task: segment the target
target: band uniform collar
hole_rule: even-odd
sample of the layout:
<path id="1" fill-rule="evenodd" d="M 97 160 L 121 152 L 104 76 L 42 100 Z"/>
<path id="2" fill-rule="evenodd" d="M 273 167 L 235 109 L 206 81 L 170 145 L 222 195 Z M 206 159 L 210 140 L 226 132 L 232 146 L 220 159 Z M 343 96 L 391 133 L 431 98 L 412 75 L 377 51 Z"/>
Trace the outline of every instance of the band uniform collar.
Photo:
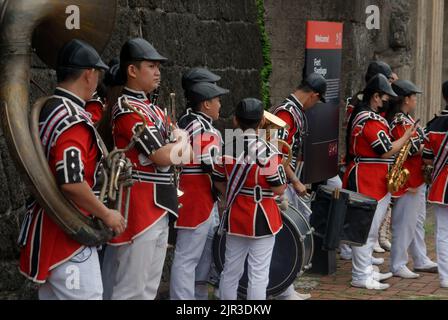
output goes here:
<path id="1" fill-rule="evenodd" d="M 293 94 L 292 93 L 289 97 L 289 101 L 290 99 L 300 110 L 304 111 L 304 109 L 303 105 L 297 97 Z"/>
<path id="2" fill-rule="evenodd" d="M 191 108 L 189 108 L 188 111 L 189 114 L 191 114 L 203 117 L 204 118 L 210 123 L 214 122 L 213 121 L 213 119 L 211 117 L 204 113 L 199 111 L 195 111 Z"/>
<path id="3" fill-rule="evenodd" d="M 63 88 L 57 86 L 54 92 L 54 96 L 65 98 L 70 100 L 76 104 L 80 107 L 84 107 L 86 103 L 84 100 L 72 92 Z"/>
<path id="4" fill-rule="evenodd" d="M 123 92 L 123 94 L 140 100 L 146 100 L 148 99 L 146 94 L 144 93 L 146 92 L 134 90 L 127 87 L 124 87 Z"/>

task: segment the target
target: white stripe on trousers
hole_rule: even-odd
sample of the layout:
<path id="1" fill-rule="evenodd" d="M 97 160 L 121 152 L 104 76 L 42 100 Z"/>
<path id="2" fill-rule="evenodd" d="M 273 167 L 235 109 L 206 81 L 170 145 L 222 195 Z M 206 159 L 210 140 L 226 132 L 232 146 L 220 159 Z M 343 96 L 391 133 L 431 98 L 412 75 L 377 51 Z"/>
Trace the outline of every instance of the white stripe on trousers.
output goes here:
<path id="1" fill-rule="evenodd" d="M 378 234 L 380 226 L 387 212 L 391 199 L 391 194 L 387 194 L 378 204 L 373 220 L 369 234 L 368 239 L 365 245 L 361 247 L 352 246 L 352 277 L 354 281 L 363 281 L 368 279 L 372 277 L 373 273 L 372 258 L 373 250 L 374 246 L 378 240 Z"/>
<path id="2" fill-rule="evenodd" d="M 436 239 L 437 255 L 437 259 L 439 275 L 441 281 L 448 281 L 448 207 L 444 206 L 437 205 L 435 208 L 435 212 L 437 224 L 437 234 Z"/>
<path id="3" fill-rule="evenodd" d="M 419 200 L 418 215 L 417 226 L 413 241 L 409 249 L 414 262 L 414 268 L 423 268 L 432 262 L 430 258 L 427 255 L 427 249 L 425 241 L 425 226 L 427 211 L 426 202 L 427 204 L 426 194 L 427 188 L 426 184 L 425 187 L 420 190 L 418 194 Z"/>
<path id="4" fill-rule="evenodd" d="M 240 279 L 243 276 L 246 257 L 248 258 L 248 276 L 249 280 L 247 294 L 247 300 L 266 300 L 266 291 L 269 281 L 269 276 L 270 266 L 275 240 L 275 236 L 265 238 L 257 239 L 246 238 L 227 235 L 226 242 L 225 264 L 223 272 L 221 274 L 219 289 L 221 300 L 237 300 L 237 290 Z"/>
<path id="5" fill-rule="evenodd" d="M 397 273 L 408 264 L 409 260 L 408 251 L 413 240 L 416 232 L 417 225 L 420 206 L 420 194 L 425 188 L 424 184 L 417 189 L 417 193 L 406 192 L 403 196 L 396 200 L 395 204 L 392 211 L 392 238 L 391 259 L 391 273 Z"/>

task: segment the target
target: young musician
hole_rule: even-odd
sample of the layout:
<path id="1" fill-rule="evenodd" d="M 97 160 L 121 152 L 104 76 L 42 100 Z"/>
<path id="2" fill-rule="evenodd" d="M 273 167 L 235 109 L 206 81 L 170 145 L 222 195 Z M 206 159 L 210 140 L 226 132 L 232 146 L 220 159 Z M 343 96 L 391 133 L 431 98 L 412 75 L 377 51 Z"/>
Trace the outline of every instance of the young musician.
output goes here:
<path id="1" fill-rule="evenodd" d="M 354 191 L 373 198 L 379 202 L 374 217 L 367 242 L 363 247 L 352 247 L 353 257 L 352 286 L 362 288 L 378 290 L 385 290 L 390 286 L 379 282 L 389 278 L 393 274 L 381 274 L 373 271 L 372 260 L 373 248 L 378 238 L 378 230 L 385 215 L 392 196 L 388 192 L 386 179 L 390 166 L 393 162 L 393 156 L 398 153 L 414 132 L 410 128 L 399 140 L 392 142 L 390 135 L 390 129 L 386 119 L 379 115 L 383 106 L 387 103 L 390 98 L 396 96 L 387 78 L 383 74 L 378 74 L 369 81 L 363 92 L 363 102 L 355 108 L 348 127 L 347 138 L 347 148 L 348 166 L 344 178 L 344 187 L 349 190 Z"/>
<path id="2" fill-rule="evenodd" d="M 424 181 L 422 169 L 423 165 L 422 154 L 425 134 L 422 128 L 418 127 L 417 131 L 410 141 L 411 145 L 409 156 L 402 167 L 410 172 L 410 176 L 404 187 L 392 196 L 396 199 L 392 213 L 392 241 L 393 245 L 391 251 L 391 271 L 395 276 L 407 279 L 419 278 L 419 275 L 411 271 L 407 268 L 408 260 L 408 250 L 411 250 L 411 246 L 417 234 L 417 227 L 420 216 L 426 217 L 426 185 Z M 423 93 L 412 82 L 405 80 L 398 80 L 392 84 L 393 90 L 397 93 L 398 97 L 393 102 L 387 114 L 387 118 L 390 123 L 391 131 L 393 139 L 398 140 L 403 136 L 407 129 L 411 128 L 417 124 L 410 114 L 415 111 L 417 104 L 417 94 Z M 427 269 L 437 268 L 437 264 L 433 263 L 424 253 L 423 257 L 416 255 L 423 250 L 419 250 L 415 256 L 414 269 L 426 270 Z M 423 248 L 426 253 L 426 246 Z M 424 217 L 422 224 L 424 224 Z"/>
<path id="3" fill-rule="evenodd" d="M 141 38 L 128 40 L 122 47 L 120 57 L 120 69 L 126 82 L 122 95 L 113 109 L 113 131 L 116 148 L 127 147 L 137 132 L 143 128 L 143 133 L 137 137 L 135 146 L 128 151 L 126 155 L 134 163 L 133 174 L 134 184 L 131 190 L 128 223 L 126 231 L 120 236 L 112 240 L 106 250 L 103 265 L 103 276 L 105 288 L 105 299 L 113 299 L 126 300 L 130 299 L 153 300 L 156 296 L 162 273 L 167 248 L 169 215 L 177 216 L 178 204 L 174 173 L 172 166 L 176 159 L 172 156 L 183 150 L 188 154 L 191 150 L 186 136 L 181 130 L 174 130 L 174 142 L 170 142 L 169 129 L 170 122 L 159 107 L 152 104 L 145 94 L 151 92 L 159 86 L 161 78 L 160 64 L 166 61 L 149 42 Z M 131 109 L 136 109 L 140 115 Z"/>
<path id="4" fill-rule="evenodd" d="M 108 69 L 94 48 L 82 41 L 75 39 L 66 44 L 59 53 L 56 71 L 58 85 L 52 97 L 47 101 L 40 114 L 40 126 L 42 145 L 46 153 L 49 166 L 62 193 L 86 214 L 95 216 L 101 220 L 118 234 L 124 231 L 125 221 L 119 212 L 109 209 L 98 199 L 92 189 L 96 188 L 98 163 L 102 157 L 101 149 L 97 143 L 98 139 L 91 117 L 84 109 L 86 101 L 90 99 L 97 86 L 101 71 Z M 39 289 L 39 298 L 46 300 L 102 300 L 103 288 L 97 248 L 84 246 L 71 238 L 55 223 L 36 200 L 32 199 L 28 206 L 27 214 L 23 223 L 19 241 L 21 246 L 20 263 L 20 272 L 32 281 L 42 284 Z M 77 283 L 68 287 L 71 278 Z"/>
<path id="5" fill-rule="evenodd" d="M 195 289 L 198 280 L 196 276 L 199 271 L 204 274 L 202 281 L 206 283 L 211 261 L 211 253 L 209 258 L 203 257 L 209 231 L 214 224 L 217 208 L 213 192 L 211 176 L 216 156 L 221 152 L 222 140 L 220 132 L 212 126 L 212 122 L 218 120 L 221 106 L 220 97 L 230 92 L 210 82 L 200 82 L 189 86 L 186 94 L 190 107 L 178 122 L 179 127 L 188 132 L 192 148 L 195 153 L 195 162 L 183 167 L 180 182 L 180 188 L 184 193 L 182 204 L 175 226 L 177 230 L 177 236 L 175 254 L 171 270 L 170 287 L 170 296 L 172 300 L 195 300 L 198 294 Z M 205 263 L 209 265 L 199 265 Z"/>
<path id="6" fill-rule="evenodd" d="M 307 119 L 305 115 L 306 111 L 314 107 L 320 101 L 326 103 L 325 97 L 327 86 L 325 78 L 318 74 L 314 73 L 307 76 L 292 94 L 279 106 L 274 109 L 273 113 L 288 124 L 289 129 L 281 129 L 278 134 L 279 138 L 287 142 L 292 147 L 292 160 L 290 166 L 285 169 L 289 184 L 285 194 L 290 204 L 299 209 L 298 196 L 303 196 L 307 194 L 306 186 L 299 180 L 303 166 L 304 144 L 304 140 L 307 134 Z M 292 285 L 283 292 L 277 299 L 284 300 L 306 300 L 312 297 L 308 294 L 301 294 L 295 291 L 294 285 Z"/>
<path id="7" fill-rule="evenodd" d="M 429 165 L 433 165 L 434 169 L 432 177 L 433 182 L 429 191 L 428 202 L 434 204 L 437 224 L 437 230 L 436 232 L 438 268 L 441 288 L 448 288 L 448 198 L 447 194 L 448 174 L 447 153 L 448 155 L 448 112 L 446 108 L 441 115 L 432 120 L 427 128 L 427 134 L 423 156 L 425 163 Z M 444 82 L 443 89 L 444 98 L 448 106 L 448 82 Z"/>
<path id="8" fill-rule="evenodd" d="M 282 159 L 281 153 L 272 145 L 261 138 L 258 134 L 258 129 L 263 126 L 264 110 L 262 102 L 256 99 L 249 98 L 242 101 L 237 106 L 234 119 L 235 126 L 242 130 L 242 135 L 238 137 L 240 144 L 234 141 L 236 147 L 228 149 L 222 160 L 223 166 L 216 166 L 214 173 L 216 180 L 227 181 L 227 209 L 223 223 L 227 232 L 224 270 L 221 275 L 219 288 L 221 300 L 236 300 L 239 281 L 243 274 L 246 258 L 248 258 L 248 271 L 249 283 L 247 293 L 248 300 L 265 300 L 269 277 L 270 264 L 275 241 L 275 235 L 282 229 L 282 221 L 281 214 L 275 200 L 276 195 L 282 195 L 286 188 L 286 176 L 285 171 L 281 163 Z M 238 145 L 242 146 L 240 151 Z"/>

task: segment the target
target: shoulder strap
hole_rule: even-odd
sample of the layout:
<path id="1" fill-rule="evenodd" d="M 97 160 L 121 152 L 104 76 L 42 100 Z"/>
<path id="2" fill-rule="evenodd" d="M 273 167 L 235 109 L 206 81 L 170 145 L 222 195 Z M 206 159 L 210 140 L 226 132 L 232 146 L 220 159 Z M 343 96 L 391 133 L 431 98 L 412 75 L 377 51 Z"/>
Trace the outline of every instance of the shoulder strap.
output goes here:
<path id="1" fill-rule="evenodd" d="M 433 181 L 437 179 L 446 163 L 448 162 L 448 133 L 446 133 L 443 141 L 434 162 Z"/>

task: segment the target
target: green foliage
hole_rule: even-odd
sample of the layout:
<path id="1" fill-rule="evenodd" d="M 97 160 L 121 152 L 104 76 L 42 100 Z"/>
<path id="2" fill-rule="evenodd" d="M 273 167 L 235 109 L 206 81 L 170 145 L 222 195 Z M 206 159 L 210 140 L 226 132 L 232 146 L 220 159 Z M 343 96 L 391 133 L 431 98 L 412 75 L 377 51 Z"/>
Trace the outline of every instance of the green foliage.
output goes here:
<path id="1" fill-rule="evenodd" d="M 270 41 L 268 35 L 266 31 L 265 22 L 265 15 L 264 0 L 255 0 L 257 5 L 258 13 L 257 21 L 260 29 L 263 59 L 264 63 L 261 72 L 261 88 L 262 100 L 267 110 L 270 106 L 270 77 L 272 72 L 271 51 L 271 46 Z"/>

